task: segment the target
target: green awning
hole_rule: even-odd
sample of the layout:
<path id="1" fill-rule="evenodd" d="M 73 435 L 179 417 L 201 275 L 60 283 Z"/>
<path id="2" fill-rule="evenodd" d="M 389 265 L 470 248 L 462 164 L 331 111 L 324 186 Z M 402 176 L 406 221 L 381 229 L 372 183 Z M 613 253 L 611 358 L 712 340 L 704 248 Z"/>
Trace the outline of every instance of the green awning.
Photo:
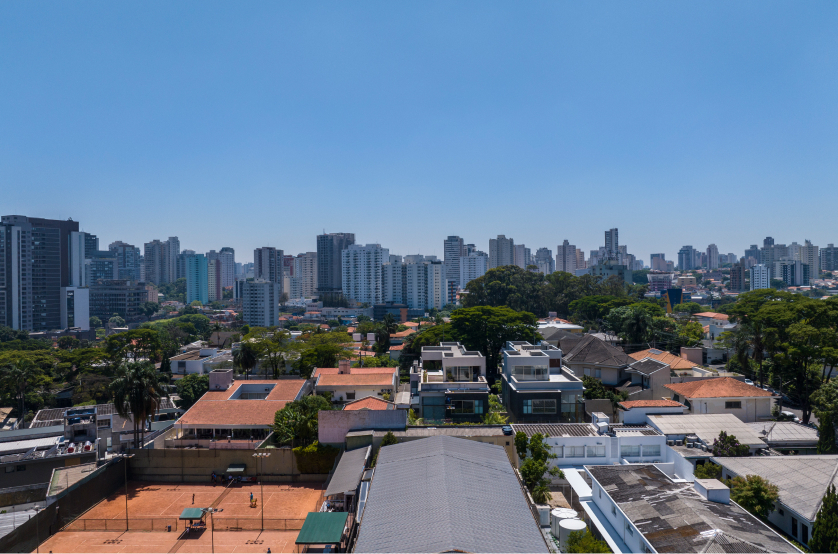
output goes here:
<path id="1" fill-rule="evenodd" d="M 200 508 L 185 508 L 179 518 L 181 520 L 201 520 L 204 514 L 203 510 Z"/>
<path id="2" fill-rule="evenodd" d="M 345 512 L 310 512 L 307 516 L 305 521 L 297 537 L 296 544 L 337 544 L 341 542 L 349 513 Z"/>
<path id="3" fill-rule="evenodd" d="M 244 473 L 246 466 L 245 464 L 229 464 L 231 465 L 227 468 L 226 473 Z"/>

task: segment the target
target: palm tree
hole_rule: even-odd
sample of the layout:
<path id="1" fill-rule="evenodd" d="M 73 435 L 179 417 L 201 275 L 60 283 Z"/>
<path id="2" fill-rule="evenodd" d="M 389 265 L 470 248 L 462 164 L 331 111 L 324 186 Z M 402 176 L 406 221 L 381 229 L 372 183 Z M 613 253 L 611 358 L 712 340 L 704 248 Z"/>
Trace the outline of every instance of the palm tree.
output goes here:
<path id="1" fill-rule="evenodd" d="M 117 412 L 123 418 L 131 418 L 133 424 L 134 438 L 134 447 L 138 449 L 140 433 L 144 436 L 145 422 L 157 412 L 162 398 L 165 394 L 159 381 L 157 372 L 153 364 L 149 362 L 133 362 L 120 365 L 113 380 L 109 386 Z"/>
<path id="2" fill-rule="evenodd" d="M 23 427 L 25 427 L 25 394 L 31 386 L 33 380 L 37 377 L 38 369 L 31 361 L 23 359 L 8 365 L 4 369 L 2 375 L 2 383 L 4 387 L 15 391 L 19 404 L 20 412 L 20 416 Z"/>
<path id="3" fill-rule="evenodd" d="M 258 362 L 260 355 L 255 345 L 251 341 L 246 341 L 241 343 L 238 349 L 233 354 L 233 359 L 234 365 L 244 370 L 246 374 L 246 379 L 249 379 L 249 374 Z"/>
<path id="4" fill-rule="evenodd" d="M 391 334 L 397 332 L 398 326 L 394 318 L 391 313 L 387 313 L 383 319 L 383 323 L 388 333 Z"/>
<path id="5" fill-rule="evenodd" d="M 216 334 L 216 338 L 215 345 L 217 346 L 221 346 L 223 345 L 219 345 L 220 335 L 220 333 L 223 328 L 218 321 L 215 321 L 212 326 L 212 332 Z"/>

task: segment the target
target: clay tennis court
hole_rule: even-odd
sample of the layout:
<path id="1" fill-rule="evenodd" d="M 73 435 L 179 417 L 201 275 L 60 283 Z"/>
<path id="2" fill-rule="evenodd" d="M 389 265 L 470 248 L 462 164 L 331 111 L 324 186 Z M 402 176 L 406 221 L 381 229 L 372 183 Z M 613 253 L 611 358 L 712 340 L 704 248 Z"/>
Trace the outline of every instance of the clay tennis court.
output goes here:
<path id="1" fill-rule="evenodd" d="M 256 483 L 243 483 L 234 485 L 131 482 L 129 486 L 128 507 L 128 533 L 125 532 L 125 495 L 122 489 L 98 504 L 40 546 L 42 551 L 65 552 L 167 552 L 176 547 L 178 552 L 206 552 L 210 547 L 210 529 L 182 533 L 188 523 L 178 519 L 184 509 L 213 507 L 219 510 L 212 518 L 206 516 L 206 524 L 213 524 L 216 550 L 228 552 L 265 552 L 270 547 L 273 553 L 294 551 L 294 541 L 308 513 L 318 510 L 322 492 L 320 484 L 264 483 L 264 504 L 261 495 L 262 488 Z M 251 492 L 256 500 L 256 507 L 251 507 L 250 498 Z"/>

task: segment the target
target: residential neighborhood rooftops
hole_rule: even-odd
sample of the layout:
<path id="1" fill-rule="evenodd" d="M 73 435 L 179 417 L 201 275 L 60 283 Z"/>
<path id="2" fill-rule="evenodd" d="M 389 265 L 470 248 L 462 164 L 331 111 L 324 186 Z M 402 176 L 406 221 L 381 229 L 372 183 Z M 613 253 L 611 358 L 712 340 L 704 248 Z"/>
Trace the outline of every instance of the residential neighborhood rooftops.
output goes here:
<path id="1" fill-rule="evenodd" d="M 665 435 L 687 435 L 694 434 L 706 444 L 711 446 L 722 430 L 735 436 L 739 442 L 753 448 L 766 448 L 766 444 L 758 434 L 747 424 L 734 415 L 729 413 L 719 414 L 647 415 L 647 421 Z"/>
<path id="2" fill-rule="evenodd" d="M 395 409 L 395 404 L 376 397 L 371 396 L 349 402 L 344 405 L 344 410 L 390 410 Z"/>
<path id="3" fill-rule="evenodd" d="M 731 377 L 719 377 L 717 378 L 709 378 L 683 383 L 671 383 L 663 386 L 686 398 L 726 398 L 749 397 L 771 397 L 775 394 Z"/>
<path id="4" fill-rule="evenodd" d="M 393 387 L 393 371 L 387 372 L 364 374 L 330 374 L 320 375 L 315 386 L 321 387 L 326 386 L 358 386 Z"/>
<path id="5" fill-rule="evenodd" d="M 446 436 L 439 436 L 382 447 L 380 451 L 359 531 L 355 552 L 464 552 L 481 553 L 504 552 L 548 552 L 547 545 L 534 519 L 503 447 Z M 404 496 L 405 491 L 410 491 L 409 499 Z"/>
<path id="6" fill-rule="evenodd" d="M 657 407 L 670 407 L 675 408 L 679 407 L 684 408 L 685 406 L 679 402 L 667 399 L 660 399 L 656 400 L 645 400 L 623 401 L 618 404 L 625 409 Z"/>
<path id="7" fill-rule="evenodd" d="M 305 383 L 304 379 L 284 379 L 282 380 L 241 380 L 233 381 L 233 384 L 225 390 L 210 390 L 201 397 L 200 401 L 221 401 L 230 399 L 235 396 L 241 386 L 246 385 L 250 388 L 262 386 L 267 389 L 268 394 L 265 400 L 274 401 L 288 401 L 296 399 Z"/>
<path id="8" fill-rule="evenodd" d="M 392 374 L 398 371 L 398 368 L 380 367 L 353 367 L 349 369 L 349 374 L 353 375 L 366 374 Z M 316 368 L 311 377 L 316 378 L 321 375 L 335 375 L 339 374 L 339 368 Z"/>
<path id="9" fill-rule="evenodd" d="M 748 423 L 749 426 L 763 438 L 769 445 L 779 447 L 785 446 L 790 447 L 794 446 L 803 447 L 809 446 L 812 447 L 816 446 L 818 441 L 818 430 L 802 424 L 790 421 L 765 421 Z"/>
<path id="10" fill-rule="evenodd" d="M 529 437 L 537 433 L 550 437 L 574 437 L 597 436 L 598 432 L 597 428 L 592 424 L 588 423 L 566 423 L 562 424 L 511 424 L 515 432 L 523 432 Z"/>
<path id="11" fill-rule="evenodd" d="M 300 396 L 306 380 L 298 379 L 284 379 L 282 380 L 256 380 L 234 381 L 230 387 L 225 390 L 211 390 L 206 393 L 184 414 L 175 422 L 179 426 L 200 426 L 234 428 L 270 427 L 273 423 L 276 411 L 280 410 L 290 401 L 296 400 Z"/>
<path id="12" fill-rule="evenodd" d="M 645 358 L 651 358 L 667 364 L 674 370 L 690 370 L 698 365 L 686 359 L 667 352 L 655 348 L 640 351 L 630 354 L 630 357 L 635 360 L 641 360 Z"/>
<path id="13" fill-rule="evenodd" d="M 591 335 L 585 335 L 564 358 L 566 363 L 587 363 L 601 365 L 620 367 L 633 363 L 634 360 L 624 353 L 622 349 L 613 346 Z"/>
<path id="14" fill-rule="evenodd" d="M 628 370 L 631 371 L 635 371 L 644 375 L 651 375 L 651 374 L 661 370 L 669 370 L 669 365 L 656 359 L 647 357 L 630 364 Z"/>
<path id="15" fill-rule="evenodd" d="M 611 497 L 656 552 L 794 552 L 794 547 L 752 515 L 737 505 L 710 501 L 696 491 L 692 483 L 675 483 L 654 465 L 586 466 L 587 471 Z"/>
<path id="16" fill-rule="evenodd" d="M 830 484 L 838 484 L 838 455 L 793 455 L 787 456 L 734 457 L 713 458 L 714 462 L 722 466 L 732 474 L 742 476 L 752 474 L 760 476 L 778 487 L 780 501 L 789 508 L 808 520 L 814 520 L 823 497 Z"/>
<path id="17" fill-rule="evenodd" d="M 694 314 L 696 318 L 708 318 L 723 321 L 729 320 L 729 315 L 720 313 L 712 312 L 702 312 Z"/>

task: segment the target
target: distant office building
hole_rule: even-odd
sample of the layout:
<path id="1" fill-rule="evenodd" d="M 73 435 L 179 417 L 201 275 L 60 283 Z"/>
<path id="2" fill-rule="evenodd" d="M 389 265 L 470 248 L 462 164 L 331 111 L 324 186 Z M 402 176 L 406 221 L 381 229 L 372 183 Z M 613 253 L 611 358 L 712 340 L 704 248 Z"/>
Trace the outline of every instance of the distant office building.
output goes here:
<path id="1" fill-rule="evenodd" d="M 612 229 L 605 231 L 605 250 L 606 260 L 619 261 L 619 243 L 618 228 L 612 228 Z"/>
<path id="2" fill-rule="evenodd" d="M 378 304 L 384 301 L 382 283 L 382 266 L 385 262 L 389 262 L 389 250 L 378 244 L 368 244 L 364 246 L 356 244 L 352 244 L 342 251 L 341 267 L 343 276 L 342 281 L 342 290 L 345 297 L 360 303 Z"/>
<path id="3" fill-rule="evenodd" d="M 25 330 L 42 331 L 60 329 L 61 287 L 70 286 L 70 261 L 69 256 L 70 234 L 79 230 L 78 222 L 72 221 L 53 220 L 15 215 L 3 216 L 1 222 L 9 228 L 18 228 L 18 232 L 12 232 L 18 241 L 25 240 L 28 244 L 17 244 L 17 252 L 8 252 L 12 264 L 10 271 L 19 275 L 25 274 L 30 277 L 25 281 L 12 277 L 12 281 L 20 284 L 20 293 L 29 297 L 22 304 L 18 304 L 18 311 L 24 303 L 30 308 L 31 316 L 24 317 L 20 314 L 11 318 L 30 326 Z M 19 299 L 21 295 L 11 292 L 12 299 Z M 28 258 L 21 258 L 24 253 Z M 14 305 L 11 311 L 15 312 Z"/>
<path id="4" fill-rule="evenodd" d="M 418 260 L 412 256 L 405 256 L 412 260 L 404 263 L 387 263 L 382 266 L 382 285 L 385 302 L 405 305 L 412 310 L 429 310 L 433 308 L 442 309 L 449 301 L 449 282 L 445 277 L 446 273 L 443 262 L 435 261 Z M 473 252 L 468 256 L 460 257 L 461 276 L 467 279 L 468 275 L 463 272 L 463 268 L 469 264 L 482 264 L 485 273 L 486 256 L 482 253 Z"/>
<path id="5" fill-rule="evenodd" d="M 119 241 L 115 241 L 109 245 L 109 251 L 113 254 L 117 261 L 118 279 L 124 279 L 137 281 L 141 279 L 141 255 L 138 247 Z"/>
<path id="6" fill-rule="evenodd" d="M 546 275 L 552 274 L 555 270 L 555 262 L 551 250 L 547 248 L 539 248 L 536 253 L 534 259 L 534 264 L 538 267 L 538 271 Z"/>
<path id="7" fill-rule="evenodd" d="M 469 282 L 483 276 L 488 269 L 489 258 L 486 253 L 478 250 L 473 250 L 466 256 L 461 257 L 459 261 L 459 282 L 464 289 Z"/>
<path id="8" fill-rule="evenodd" d="M 185 249 L 180 252 L 177 259 L 176 275 L 176 279 L 185 279 L 187 273 L 186 264 L 186 260 L 191 256 L 195 255 L 197 253 L 193 250 L 189 249 Z"/>
<path id="9" fill-rule="evenodd" d="M 720 265 L 718 247 L 714 244 L 710 244 L 707 248 L 706 252 L 707 262 L 706 267 L 709 269 L 718 269 Z"/>
<path id="10" fill-rule="evenodd" d="M 775 279 L 780 279 L 788 286 L 810 286 L 810 269 L 808 264 L 803 263 L 799 260 L 784 259 L 775 263 L 773 274 Z"/>
<path id="11" fill-rule="evenodd" d="M 115 313 L 129 321 L 141 315 L 140 308 L 144 302 L 150 301 L 150 292 L 146 283 L 124 280 L 101 280 L 89 287 L 89 313 L 90 317 L 96 316 L 106 323 Z"/>
<path id="12" fill-rule="evenodd" d="M 196 254 L 186 258 L 186 303 L 188 304 L 196 300 L 204 304 L 209 303 L 208 290 L 208 263 L 205 254 Z"/>
<path id="13" fill-rule="evenodd" d="M 682 271 L 689 271 L 697 268 L 696 265 L 696 250 L 690 245 L 686 245 L 681 248 L 678 253 L 678 268 Z"/>
<path id="14" fill-rule="evenodd" d="M 145 277 L 147 281 L 157 285 L 169 283 L 176 281 L 178 277 L 178 257 L 180 253 L 180 243 L 178 237 L 169 237 L 167 241 L 154 240 L 144 245 L 144 253 Z"/>
<path id="15" fill-rule="evenodd" d="M 742 264 L 736 263 L 731 268 L 729 290 L 735 292 L 740 292 L 745 291 L 745 268 Z"/>
<path id="16" fill-rule="evenodd" d="M 624 265 L 611 261 L 606 261 L 590 268 L 590 273 L 604 281 L 605 280 L 612 276 L 617 276 L 623 280 L 627 285 L 632 283 L 632 271 Z"/>
<path id="17" fill-rule="evenodd" d="M 820 250 L 820 269 L 823 271 L 838 271 L 838 248 L 835 247 L 834 244 L 830 243 L 824 248 Z"/>
<path id="18" fill-rule="evenodd" d="M 24 222 L 18 225 L 4 222 L 0 224 L 0 325 L 20 330 L 32 330 L 33 307 L 32 302 L 32 289 L 26 284 L 32 282 L 32 233 L 31 224 Z"/>
<path id="19" fill-rule="evenodd" d="M 223 299 L 222 278 L 222 262 L 217 258 L 207 262 L 207 284 L 208 292 L 207 297 L 209 302 L 220 301 Z"/>
<path id="20" fill-rule="evenodd" d="M 496 239 L 490 239 L 489 264 L 489 269 L 510 265 L 514 265 L 514 240 L 511 238 L 507 239 L 504 235 L 498 235 Z"/>
<path id="21" fill-rule="evenodd" d="M 342 251 L 355 243 L 355 233 L 330 233 L 317 236 L 317 269 L 318 273 L 317 288 L 319 293 L 341 293 L 343 285 L 342 260 Z"/>
<path id="22" fill-rule="evenodd" d="M 576 270 L 588 268 L 585 259 L 583 250 L 576 248 Z"/>
<path id="23" fill-rule="evenodd" d="M 459 269 L 460 265 L 459 261 L 462 256 L 466 255 L 465 250 L 464 242 L 462 238 L 458 236 L 448 236 L 444 242 L 444 265 L 447 279 L 454 282 L 457 286 L 465 286 L 459 282 L 460 273 Z"/>
<path id="24" fill-rule="evenodd" d="M 254 250 L 254 273 L 253 278 L 273 282 L 280 284 L 280 295 L 283 291 L 283 260 L 284 254 L 283 250 L 270 247 L 262 247 Z"/>
<path id="25" fill-rule="evenodd" d="M 665 264 L 665 254 L 663 253 L 654 253 L 650 255 L 650 268 L 655 271 L 655 267 L 656 263 L 655 261 L 656 259 L 663 260 L 662 264 L 663 263 Z M 662 263 L 658 261 L 658 266 Z"/>
<path id="26" fill-rule="evenodd" d="M 66 329 L 75 327 L 84 330 L 89 330 L 90 310 L 90 289 L 86 287 L 61 287 L 61 304 L 60 308 L 61 328 Z"/>
<path id="27" fill-rule="evenodd" d="M 750 290 L 766 289 L 770 288 L 771 274 L 770 268 L 764 264 L 755 264 L 750 270 Z"/>
<path id="28" fill-rule="evenodd" d="M 531 249 L 527 248 L 524 244 L 517 244 L 513 246 L 513 264 L 525 270 L 532 262 Z"/>
<path id="29" fill-rule="evenodd" d="M 242 288 L 242 297 L 243 321 L 250 326 L 272 327 L 278 325 L 279 317 L 279 304 L 281 292 L 278 283 L 260 279 L 250 281 L 240 281 Z"/>
<path id="30" fill-rule="evenodd" d="M 293 261 L 293 275 L 291 278 L 291 290 L 288 297 L 295 299 L 313 297 L 317 291 L 317 252 L 306 252 L 295 257 Z"/>
<path id="31" fill-rule="evenodd" d="M 221 287 L 224 288 L 233 286 L 235 279 L 236 266 L 235 259 L 235 250 L 231 247 L 222 247 L 219 253 L 219 259 L 221 262 Z"/>
<path id="32" fill-rule="evenodd" d="M 663 258 L 652 258 L 651 263 L 651 267 L 650 267 L 652 271 L 660 271 L 664 272 L 669 271 L 667 264 L 667 261 Z"/>
<path id="33" fill-rule="evenodd" d="M 802 263 L 809 266 L 809 274 L 811 279 L 815 279 L 819 278 L 820 272 L 820 264 L 819 247 L 812 244 L 809 240 L 805 240 L 804 245 L 799 248 L 799 258 Z"/>
<path id="34" fill-rule="evenodd" d="M 673 279 L 673 274 L 669 273 L 661 273 L 649 272 L 647 276 L 650 292 L 659 292 L 664 291 L 672 287 Z"/>
<path id="35" fill-rule="evenodd" d="M 760 260 L 760 250 L 759 246 L 754 244 L 745 250 L 744 257 L 746 258 L 751 257 L 756 260 Z"/>
<path id="36" fill-rule="evenodd" d="M 569 244 L 569 240 L 564 240 L 562 244 L 557 246 L 556 263 L 556 271 L 565 272 L 575 274 L 575 270 L 577 269 L 577 249 L 575 245 Z"/>

